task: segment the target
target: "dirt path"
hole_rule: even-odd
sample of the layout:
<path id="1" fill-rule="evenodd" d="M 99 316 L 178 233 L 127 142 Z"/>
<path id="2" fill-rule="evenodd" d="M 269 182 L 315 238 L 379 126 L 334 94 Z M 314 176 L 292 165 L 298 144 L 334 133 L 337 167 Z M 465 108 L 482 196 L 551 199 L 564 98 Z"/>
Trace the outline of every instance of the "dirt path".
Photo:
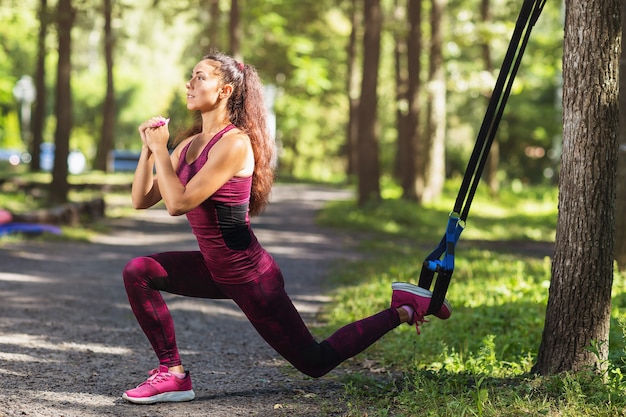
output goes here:
<path id="1" fill-rule="evenodd" d="M 157 365 L 156 359 L 130 311 L 121 280 L 122 267 L 132 257 L 165 250 L 192 250 L 197 246 L 184 218 L 171 218 L 162 210 L 154 209 L 139 213 L 135 218 L 110 220 L 111 232 L 98 238 L 94 243 L 25 241 L 0 247 L 0 416 L 72 417 L 249 416 L 339 416 L 345 411 L 340 400 L 344 387 L 336 380 L 342 369 L 316 381 L 294 371 L 262 341 L 232 302 L 195 299 L 167 296 L 176 323 L 178 340 L 184 362 L 192 373 L 197 398 L 189 403 L 140 406 L 129 404 L 120 398 L 120 393 L 146 379 L 145 372 Z M 261 242 L 277 258 L 286 278 L 288 291 L 307 322 L 314 326 L 316 312 L 325 301 L 321 284 L 334 260 L 355 256 L 350 250 L 351 242 L 342 235 L 314 226 L 313 215 L 325 200 L 348 197 L 346 192 L 311 186 L 282 185 L 276 187 L 270 207 L 264 215 L 255 220 L 255 230 Z"/>

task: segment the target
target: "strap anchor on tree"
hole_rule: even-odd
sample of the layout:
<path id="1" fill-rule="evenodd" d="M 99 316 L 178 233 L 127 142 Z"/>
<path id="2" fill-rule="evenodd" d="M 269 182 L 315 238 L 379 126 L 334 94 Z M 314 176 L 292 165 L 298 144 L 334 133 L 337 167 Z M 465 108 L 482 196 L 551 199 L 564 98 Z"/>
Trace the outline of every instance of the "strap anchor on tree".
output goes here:
<path id="1" fill-rule="evenodd" d="M 419 280 L 419 286 L 429 290 L 435 280 L 433 295 L 428 309 L 427 314 L 435 314 L 443 304 L 454 269 L 455 248 L 461 234 L 465 227 L 470 207 L 483 171 L 503 113 L 533 27 L 537 21 L 547 0 L 524 0 L 513 34 L 491 97 L 469 161 L 464 176 L 453 210 L 449 216 L 445 233 L 436 249 L 427 256 L 423 264 Z"/>

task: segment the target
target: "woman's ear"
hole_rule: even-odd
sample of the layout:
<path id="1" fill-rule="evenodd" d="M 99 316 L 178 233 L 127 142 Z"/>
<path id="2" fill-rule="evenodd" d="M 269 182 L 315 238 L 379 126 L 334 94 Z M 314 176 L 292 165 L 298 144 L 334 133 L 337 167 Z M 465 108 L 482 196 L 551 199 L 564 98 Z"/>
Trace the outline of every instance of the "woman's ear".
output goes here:
<path id="1" fill-rule="evenodd" d="M 219 97 L 222 99 L 228 98 L 232 93 L 233 91 L 233 86 L 230 84 L 225 84 L 220 90 Z"/>

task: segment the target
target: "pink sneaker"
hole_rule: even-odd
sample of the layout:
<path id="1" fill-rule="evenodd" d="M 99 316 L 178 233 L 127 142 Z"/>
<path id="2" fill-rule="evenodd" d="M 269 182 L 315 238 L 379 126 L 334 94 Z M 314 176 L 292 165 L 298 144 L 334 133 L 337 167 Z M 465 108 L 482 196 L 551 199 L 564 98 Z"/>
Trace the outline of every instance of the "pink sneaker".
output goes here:
<path id="1" fill-rule="evenodd" d="M 154 369 L 149 372 L 150 377 L 144 382 L 135 388 L 127 391 L 121 397 L 131 402 L 139 404 L 150 404 L 160 402 L 175 402 L 190 401 L 195 398 L 195 394 L 192 388 L 192 383 L 188 370 L 184 379 L 179 378 L 169 372 L 167 366 L 160 365 L 158 369 Z"/>
<path id="2" fill-rule="evenodd" d="M 424 317 L 426 313 L 432 297 L 432 292 L 413 284 L 401 282 L 394 282 L 392 285 L 392 295 L 391 308 L 398 308 L 404 305 L 410 305 L 414 310 L 414 314 L 412 319 L 408 324 L 413 324 L 417 322 L 424 322 Z M 452 308 L 448 300 L 444 299 L 444 303 L 438 312 L 433 315 L 444 320 L 449 318 L 452 312 Z"/>

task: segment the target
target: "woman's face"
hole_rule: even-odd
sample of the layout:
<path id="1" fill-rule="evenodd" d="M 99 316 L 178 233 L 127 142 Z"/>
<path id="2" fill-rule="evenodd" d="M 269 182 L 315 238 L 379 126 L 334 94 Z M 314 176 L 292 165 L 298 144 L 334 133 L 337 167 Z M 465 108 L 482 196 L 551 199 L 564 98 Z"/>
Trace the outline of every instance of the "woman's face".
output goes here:
<path id="1" fill-rule="evenodd" d="M 217 105 L 222 97 L 223 89 L 218 75 L 219 63 L 215 61 L 207 60 L 202 60 L 194 67 L 190 80 L 186 83 L 187 93 L 187 109 L 192 110 L 208 111 L 217 107 Z"/>

